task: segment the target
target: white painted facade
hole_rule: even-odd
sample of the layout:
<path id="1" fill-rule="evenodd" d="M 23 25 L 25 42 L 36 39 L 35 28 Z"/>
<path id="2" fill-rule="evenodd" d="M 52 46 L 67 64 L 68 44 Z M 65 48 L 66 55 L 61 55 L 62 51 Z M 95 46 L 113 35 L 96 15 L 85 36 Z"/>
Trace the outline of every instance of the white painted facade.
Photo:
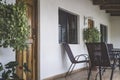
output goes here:
<path id="1" fill-rule="evenodd" d="M 39 32 L 40 40 L 39 38 L 40 42 L 40 77 L 41 79 L 39 80 L 42 80 L 49 77 L 63 73 L 67 71 L 70 64 L 70 62 L 67 55 L 63 53 L 62 48 L 58 41 L 58 9 L 61 8 L 69 11 L 78 15 L 79 15 L 78 34 L 79 32 L 78 36 L 79 44 L 70 44 L 70 46 L 75 55 L 86 53 L 87 54 L 86 48 L 84 44 L 82 30 L 83 32 L 83 28 L 87 27 L 87 23 L 85 26 L 84 23 L 84 16 L 89 17 L 93 19 L 95 23 L 95 27 L 99 27 L 97 28 L 99 29 L 101 23 L 108 26 L 108 33 L 110 30 L 110 18 L 109 14 L 106 14 L 105 11 L 99 9 L 99 6 L 93 6 L 92 2 L 89 0 L 40 0 L 40 34 Z M 79 64 L 81 65 L 77 65 L 76 70 L 77 68 L 81 68 L 85 65 L 83 64 Z M 110 39 L 110 37 L 109 32 L 108 34 L 108 43 Z"/>
<path id="2" fill-rule="evenodd" d="M 120 17 L 116 16 L 110 18 L 111 26 L 111 33 L 110 31 L 111 35 L 111 43 L 113 43 L 113 46 L 116 48 L 120 48 Z"/>
<path id="3" fill-rule="evenodd" d="M 13 49 L 8 47 L 9 48 L 0 48 L 0 62 L 2 62 L 2 64 L 5 64 L 11 61 L 15 61 L 15 52 L 13 52 Z"/>
<path id="4" fill-rule="evenodd" d="M 38 17 L 39 24 L 37 25 L 41 26 L 39 28 L 39 34 L 38 32 L 39 40 L 38 49 L 39 55 L 39 62 L 40 60 L 38 69 L 39 75 L 39 80 L 42 80 L 49 77 L 63 73 L 67 71 L 70 64 L 70 62 L 67 55 L 62 51 L 62 47 L 61 46 L 58 42 L 58 9 L 61 8 L 62 8 L 78 15 L 79 15 L 78 34 L 79 32 L 78 36 L 79 44 L 70 44 L 70 46 L 75 55 L 86 53 L 87 54 L 86 48 L 84 44 L 82 31 L 84 27 L 87 27 L 87 23 L 85 26 L 84 23 L 84 16 L 87 17 L 89 17 L 93 19 L 95 23 L 95 27 L 98 27 L 98 30 L 101 23 L 108 26 L 108 42 L 113 43 L 115 47 L 120 47 L 119 39 L 120 41 L 120 39 L 118 35 L 120 34 L 120 29 L 119 25 L 120 21 L 120 17 L 112 17 L 105 13 L 105 11 L 99 9 L 99 6 L 93 6 L 92 2 L 89 0 L 38 0 Z M 15 59 L 15 54 L 12 50 L 11 48 L 0 48 L 0 62 L 3 62 L 4 64 L 10 61 L 14 61 Z M 84 67 L 84 64 L 80 64 L 78 65 L 77 65 L 76 69 Z M 15 1 L 13 0 L 7 0 L 8 4 L 11 1 Z"/>

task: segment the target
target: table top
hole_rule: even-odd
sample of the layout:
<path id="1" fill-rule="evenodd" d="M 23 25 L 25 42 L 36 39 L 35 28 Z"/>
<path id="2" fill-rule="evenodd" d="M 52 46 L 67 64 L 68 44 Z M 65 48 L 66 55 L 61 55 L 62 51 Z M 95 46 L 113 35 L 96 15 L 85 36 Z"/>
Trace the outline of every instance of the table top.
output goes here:
<path id="1" fill-rule="evenodd" d="M 120 52 L 120 48 L 114 48 L 110 51 L 115 52 Z"/>

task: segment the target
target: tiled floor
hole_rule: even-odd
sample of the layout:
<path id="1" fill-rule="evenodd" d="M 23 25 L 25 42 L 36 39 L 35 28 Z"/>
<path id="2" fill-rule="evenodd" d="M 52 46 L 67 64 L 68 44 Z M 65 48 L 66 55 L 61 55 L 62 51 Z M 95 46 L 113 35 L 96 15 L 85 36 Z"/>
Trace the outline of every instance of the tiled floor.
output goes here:
<path id="1" fill-rule="evenodd" d="M 54 80 L 87 80 L 87 74 L 88 76 L 87 71 L 80 71 L 82 72 L 75 73 L 71 75 L 66 77 L 65 79 L 65 77 L 57 79 Z M 104 73 L 103 78 L 102 80 L 110 80 L 111 69 L 107 69 Z M 120 80 L 120 70 L 119 69 L 115 69 L 114 73 L 113 80 Z M 97 69 L 96 71 L 92 71 L 91 77 L 90 80 L 95 80 L 95 74 L 97 73 Z M 97 80 L 99 80 L 99 76 L 98 75 Z"/>

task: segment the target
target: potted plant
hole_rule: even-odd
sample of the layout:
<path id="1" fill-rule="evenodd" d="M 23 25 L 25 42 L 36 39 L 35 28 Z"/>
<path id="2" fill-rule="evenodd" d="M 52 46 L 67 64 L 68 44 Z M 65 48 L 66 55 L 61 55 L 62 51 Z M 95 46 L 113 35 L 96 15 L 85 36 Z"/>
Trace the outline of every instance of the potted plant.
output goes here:
<path id="1" fill-rule="evenodd" d="M 99 42 L 100 40 L 100 34 L 99 30 L 95 27 L 90 27 L 92 28 L 85 28 L 83 32 L 84 41 L 87 43 L 95 42 Z"/>
<path id="2" fill-rule="evenodd" d="M 8 46 L 13 48 L 13 51 L 19 51 L 24 49 L 27 48 L 27 44 L 26 42 L 28 39 L 30 31 L 30 26 L 29 26 L 27 17 L 26 10 L 27 10 L 25 2 L 24 2 L 21 0 L 17 3 L 13 4 L 6 4 L 6 2 L 4 2 L 4 3 L 0 0 L 0 11 L 1 9 L 0 14 L 0 47 L 4 47 L 4 48 L 8 47 Z M 10 61 L 9 63 L 4 66 L 2 65 L 4 64 L 0 63 L 0 72 L 2 72 L 2 79 L 0 79 L 1 80 L 6 80 L 10 79 L 15 80 L 20 80 L 15 78 L 18 76 L 15 74 L 16 70 L 16 68 L 18 64 L 16 61 L 12 61 L 12 62 Z M 26 63 L 21 67 L 24 67 L 25 71 L 27 68 L 26 66 L 26 69 L 25 69 L 25 65 L 27 65 Z"/>

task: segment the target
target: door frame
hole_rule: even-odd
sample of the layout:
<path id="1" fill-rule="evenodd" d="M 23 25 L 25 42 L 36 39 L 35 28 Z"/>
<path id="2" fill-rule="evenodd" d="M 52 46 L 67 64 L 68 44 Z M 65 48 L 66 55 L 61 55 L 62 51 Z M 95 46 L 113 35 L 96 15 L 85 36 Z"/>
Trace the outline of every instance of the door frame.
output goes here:
<path id="1" fill-rule="evenodd" d="M 37 53 L 40 53 L 40 47 L 39 46 L 40 46 L 40 37 L 39 37 L 39 33 L 40 33 L 40 23 L 39 23 L 40 21 L 39 20 L 40 20 L 40 14 L 38 12 L 39 12 L 39 8 L 40 8 L 40 2 L 39 2 L 40 0 L 33 0 L 34 1 L 34 8 L 35 9 L 33 14 L 34 14 L 34 20 L 33 21 L 34 21 L 34 26 L 36 26 L 35 29 L 33 29 L 33 31 L 35 35 L 35 49 L 34 50 L 35 50 L 35 53 L 36 53 L 35 58 L 36 60 L 35 61 L 36 61 L 36 64 L 35 65 L 36 67 L 35 67 L 35 74 L 37 74 L 35 75 L 35 80 L 40 80 L 40 54 Z M 39 22 L 38 22 L 39 21 Z M 39 26 L 39 27 L 38 27 Z"/>

